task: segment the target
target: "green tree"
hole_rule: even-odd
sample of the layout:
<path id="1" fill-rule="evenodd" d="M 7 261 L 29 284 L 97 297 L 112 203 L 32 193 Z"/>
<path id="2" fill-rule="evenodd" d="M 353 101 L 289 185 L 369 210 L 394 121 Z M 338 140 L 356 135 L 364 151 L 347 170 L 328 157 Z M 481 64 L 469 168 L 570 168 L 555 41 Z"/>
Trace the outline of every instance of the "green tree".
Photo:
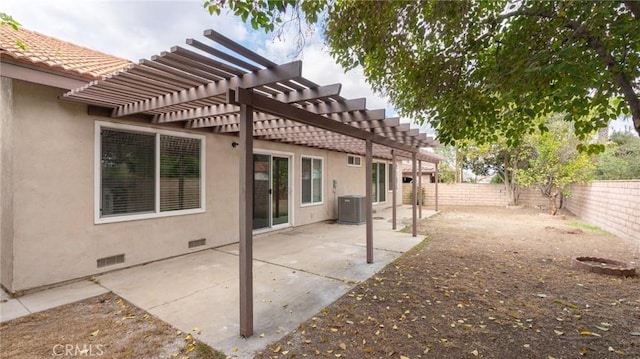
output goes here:
<path id="1" fill-rule="evenodd" d="M 640 132 L 640 98 L 640 3 L 632 1 L 379 1 L 319 0 L 301 1 L 289 0 L 207 0 L 204 5 L 212 12 L 220 12 L 221 7 L 227 7 L 257 28 L 272 30 L 286 18 L 313 23 L 324 17 L 324 35 L 334 57 L 346 70 L 361 66 L 368 81 L 375 90 L 388 95 L 400 114 L 420 122 L 429 121 L 436 130 L 441 143 L 451 144 L 466 137 L 482 143 L 495 141 L 500 134 L 516 145 L 525 134 L 534 132 L 535 116 L 563 112 L 578 136 L 585 138 L 596 129 L 606 127 L 608 121 L 623 113 L 631 113 L 636 131 Z M 613 109 L 608 105 L 613 97 L 623 99 Z"/>
<path id="2" fill-rule="evenodd" d="M 445 159 L 439 163 L 438 170 L 439 171 L 438 182 L 443 183 L 457 183 L 459 178 L 462 168 L 458 169 L 457 166 L 458 162 L 459 154 L 457 150 L 454 146 L 443 146 L 434 148 L 434 152 L 441 156 Z"/>
<path id="3" fill-rule="evenodd" d="M 18 30 L 18 29 L 21 24 L 14 19 L 13 18 L 13 17 L 3 12 L 0 12 L 0 26 L 9 26 L 13 28 L 14 30 Z"/>
<path id="4" fill-rule="evenodd" d="M 480 145 L 472 143 L 466 145 L 463 151 L 465 155 L 464 163 L 466 168 L 472 171 L 477 175 L 489 175 L 496 174 L 496 183 L 500 183 L 504 185 L 508 198 L 508 205 L 516 205 L 519 197 L 519 187 L 517 178 L 518 170 L 526 168 L 528 164 L 531 153 L 531 149 L 523 143 L 515 147 L 506 146 L 506 138 L 502 138 L 492 144 L 482 144 Z"/>
<path id="5" fill-rule="evenodd" d="M 589 154 L 577 150 L 586 143 L 573 134 L 572 123 L 561 120 L 562 116 L 552 116 L 547 124 L 549 131 L 537 131 L 526 138 L 525 143 L 531 147 L 532 152 L 528 167 L 517 171 L 518 180 L 521 185 L 529 187 L 537 187 L 545 197 L 549 198 L 551 209 L 551 214 L 557 214 L 558 208 L 558 199 L 569 194 L 569 185 L 576 183 L 586 183 L 591 180 L 595 166 L 594 162 Z"/>
<path id="6" fill-rule="evenodd" d="M 612 134 L 604 152 L 599 155 L 599 159 L 597 167 L 595 171 L 595 178 L 603 180 L 617 180 L 640 179 L 640 138 L 629 132 L 616 132 Z"/>

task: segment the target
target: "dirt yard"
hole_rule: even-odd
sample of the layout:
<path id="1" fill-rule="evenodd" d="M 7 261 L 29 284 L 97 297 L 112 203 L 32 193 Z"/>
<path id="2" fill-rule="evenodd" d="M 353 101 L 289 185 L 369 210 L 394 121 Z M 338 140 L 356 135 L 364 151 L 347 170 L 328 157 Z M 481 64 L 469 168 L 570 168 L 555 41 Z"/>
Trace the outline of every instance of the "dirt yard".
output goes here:
<path id="1" fill-rule="evenodd" d="M 194 334 L 181 332 L 164 322 L 133 306 L 112 293 L 102 295 L 0 324 L 0 358 L 73 358 L 77 357 L 110 358 L 164 358 L 219 359 L 226 357 L 222 354 L 215 351 L 206 345 L 194 339 Z"/>
<path id="2" fill-rule="evenodd" d="M 259 358 L 475 358 L 640 358 L 640 281 L 638 277 L 625 279 L 578 271 L 571 268 L 571 256 L 602 257 L 640 264 L 640 248 L 573 219 L 559 220 L 540 216 L 536 210 L 480 207 L 444 208 L 440 214 L 421 222 L 419 232 L 428 239 L 300 326 L 296 330 L 258 354 Z M 82 356 L 113 358 L 225 358 L 221 354 L 194 340 L 192 333 L 183 333 L 111 294 L 109 294 L 0 324 L 0 358 L 66 358 Z M 60 355 L 69 343 L 73 355 Z"/>
<path id="3" fill-rule="evenodd" d="M 583 225 L 572 218 L 563 221 L 540 216 L 535 210 L 478 207 L 444 209 L 442 213 L 422 222 L 418 230 L 427 240 L 306 322 L 297 329 L 259 354 L 260 358 L 340 357 L 347 358 L 603 358 L 640 358 L 640 281 L 639 277 L 624 279 L 577 271 L 571 268 L 571 256 L 591 256 L 640 263 L 639 248 L 595 228 Z"/>

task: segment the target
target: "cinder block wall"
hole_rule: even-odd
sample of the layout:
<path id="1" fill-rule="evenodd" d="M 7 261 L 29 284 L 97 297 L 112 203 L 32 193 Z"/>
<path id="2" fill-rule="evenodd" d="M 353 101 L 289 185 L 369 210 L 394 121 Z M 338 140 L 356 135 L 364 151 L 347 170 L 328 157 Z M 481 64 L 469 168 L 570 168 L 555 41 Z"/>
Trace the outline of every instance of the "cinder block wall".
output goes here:
<path id="1" fill-rule="evenodd" d="M 446 184 L 440 183 L 438 186 L 438 197 L 439 205 L 463 205 L 506 206 L 509 201 L 503 184 L 482 184 L 466 183 Z M 541 196 L 540 192 L 535 189 L 521 189 L 518 203 L 529 207 L 538 206 L 543 206 L 548 207 L 549 203 L 547 199 Z M 423 193 L 425 206 L 433 206 L 435 202 L 435 183 L 423 183 Z M 409 182 L 403 185 L 403 204 L 410 204 L 411 191 L 412 187 Z"/>
<path id="2" fill-rule="evenodd" d="M 588 185 L 573 185 L 571 189 L 571 195 L 565 202 L 565 208 L 586 222 L 597 226 L 624 239 L 640 243 L 640 180 L 633 181 L 595 181 Z"/>
<path id="3" fill-rule="evenodd" d="M 640 180 L 633 181 L 595 181 L 588 185 L 572 185 L 570 196 L 564 200 L 564 208 L 568 210 L 586 222 L 597 226 L 626 240 L 632 241 L 640 244 Z M 457 184 L 438 184 L 439 205 L 443 206 L 452 205 L 467 205 L 504 206 L 509 202 L 503 185 L 495 184 L 483 184 L 459 183 Z M 542 196 L 538 189 L 521 189 L 518 203 L 527 207 L 542 206 L 546 208 L 550 207 L 548 199 Z M 423 183 L 423 190 L 424 206 L 433 207 L 435 200 L 435 183 Z M 403 184 L 403 204 L 410 204 L 411 184 Z"/>

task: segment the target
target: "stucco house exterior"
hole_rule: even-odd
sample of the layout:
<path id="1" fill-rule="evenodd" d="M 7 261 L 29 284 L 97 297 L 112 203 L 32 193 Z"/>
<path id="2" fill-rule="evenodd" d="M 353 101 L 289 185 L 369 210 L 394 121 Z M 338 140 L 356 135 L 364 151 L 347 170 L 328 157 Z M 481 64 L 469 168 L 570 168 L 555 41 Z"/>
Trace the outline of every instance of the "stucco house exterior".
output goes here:
<path id="1" fill-rule="evenodd" d="M 237 193 L 246 191 L 239 176 L 243 146 L 248 145 L 231 122 L 197 113 L 233 105 L 228 103 L 199 100 L 201 108 L 170 105 L 171 112 L 155 110 L 150 107 L 136 115 L 107 113 L 105 109 L 119 109 L 105 102 L 119 100 L 124 94 L 146 96 L 160 93 L 159 89 L 191 85 L 197 76 L 168 69 L 151 61 L 136 66 L 131 62 L 24 29 L 16 30 L 0 25 L 0 175 L 0 235 L 0 283 L 7 291 L 18 295 L 24 291 L 239 241 L 241 203 Z M 285 138 L 262 134 L 263 117 L 255 115 L 252 158 L 251 221 L 254 234 L 338 218 L 338 198 L 345 195 L 366 195 L 366 151 L 341 140 L 324 145 L 331 137 L 311 137 L 304 132 Z M 393 157 L 374 146 L 371 181 L 373 206 L 391 206 L 392 180 L 400 182 L 402 174 L 392 169 Z M 415 147 L 429 145 L 432 140 L 404 129 Z M 336 105 L 345 106 L 365 101 L 347 101 L 331 94 Z M 278 97 L 286 86 L 271 84 L 274 99 Z M 305 86 L 296 93 L 312 92 L 316 88 L 296 79 Z M 438 158 L 422 154 L 418 160 L 436 162 Z M 296 108 L 312 108 L 314 103 L 298 104 Z M 386 127 L 375 136 L 383 136 L 392 130 Z M 384 125 L 395 123 L 384 119 L 376 122 Z M 22 42 L 26 48 L 20 48 L 15 40 Z M 257 79 L 263 70 L 254 70 Z M 247 75 L 237 75 L 242 79 L 252 79 Z M 176 118 L 188 112 L 193 116 Z"/>

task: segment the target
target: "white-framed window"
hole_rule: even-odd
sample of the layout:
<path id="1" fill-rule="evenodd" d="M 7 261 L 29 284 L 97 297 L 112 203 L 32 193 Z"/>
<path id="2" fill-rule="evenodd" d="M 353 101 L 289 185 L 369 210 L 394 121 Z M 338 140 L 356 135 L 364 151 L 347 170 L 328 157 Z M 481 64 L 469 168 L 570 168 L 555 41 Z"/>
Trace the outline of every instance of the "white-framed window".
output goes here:
<path id="1" fill-rule="evenodd" d="M 352 155 L 348 155 L 347 158 L 347 166 L 357 167 L 361 167 L 361 162 L 362 158 L 359 156 Z"/>
<path id="2" fill-rule="evenodd" d="M 301 159 L 301 204 L 304 205 L 321 204 L 323 201 L 323 158 L 318 157 L 302 156 Z"/>
<path id="3" fill-rule="evenodd" d="M 129 125 L 96 121 L 95 146 L 95 223 L 107 223 L 205 212 L 205 136 Z"/>

